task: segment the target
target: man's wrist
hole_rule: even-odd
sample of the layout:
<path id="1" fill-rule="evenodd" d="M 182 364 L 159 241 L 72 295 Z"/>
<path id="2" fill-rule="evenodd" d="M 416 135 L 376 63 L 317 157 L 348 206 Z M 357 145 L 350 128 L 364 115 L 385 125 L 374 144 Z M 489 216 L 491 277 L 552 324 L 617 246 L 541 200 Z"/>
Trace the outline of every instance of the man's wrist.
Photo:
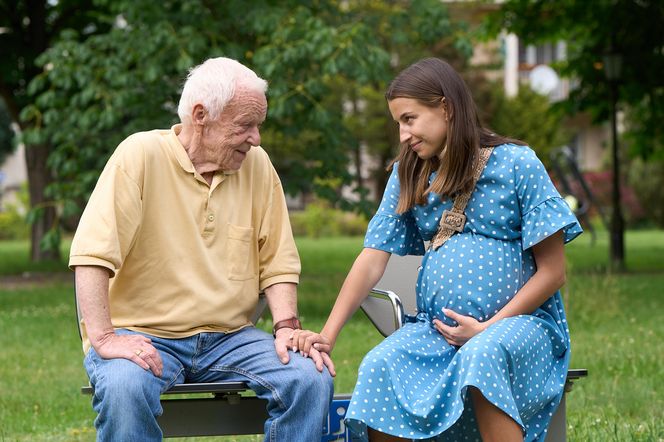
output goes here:
<path id="1" fill-rule="evenodd" d="M 293 330 L 297 329 L 300 330 L 302 329 L 300 321 L 297 317 L 293 317 L 276 322 L 273 327 L 273 336 L 276 337 L 277 331 L 286 328 Z"/>
<path id="2" fill-rule="evenodd" d="M 88 339 L 91 345 L 95 348 L 105 343 L 115 335 L 115 330 L 112 326 L 111 328 L 101 330 L 97 332 L 92 332 L 88 334 Z"/>

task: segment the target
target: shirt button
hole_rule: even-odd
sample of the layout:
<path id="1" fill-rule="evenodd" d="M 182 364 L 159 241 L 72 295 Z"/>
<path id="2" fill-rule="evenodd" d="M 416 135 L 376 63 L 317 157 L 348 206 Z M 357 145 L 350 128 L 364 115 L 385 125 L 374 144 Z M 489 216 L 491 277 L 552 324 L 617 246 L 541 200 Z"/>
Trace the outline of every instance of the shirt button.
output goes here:
<path id="1" fill-rule="evenodd" d="M 213 214 L 209 214 L 208 216 L 208 220 L 211 222 L 214 221 L 215 218 Z"/>

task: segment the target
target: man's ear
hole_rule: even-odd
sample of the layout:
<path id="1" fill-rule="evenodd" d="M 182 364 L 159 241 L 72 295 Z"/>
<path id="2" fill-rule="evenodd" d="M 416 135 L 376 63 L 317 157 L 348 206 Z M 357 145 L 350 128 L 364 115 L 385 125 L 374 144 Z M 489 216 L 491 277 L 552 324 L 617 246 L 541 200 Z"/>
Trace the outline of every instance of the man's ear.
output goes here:
<path id="1" fill-rule="evenodd" d="M 192 110 L 192 121 L 195 126 L 200 126 L 204 125 L 207 121 L 207 117 L 208 113 L 204 106 L 201 104 L 195 104 Z"/>

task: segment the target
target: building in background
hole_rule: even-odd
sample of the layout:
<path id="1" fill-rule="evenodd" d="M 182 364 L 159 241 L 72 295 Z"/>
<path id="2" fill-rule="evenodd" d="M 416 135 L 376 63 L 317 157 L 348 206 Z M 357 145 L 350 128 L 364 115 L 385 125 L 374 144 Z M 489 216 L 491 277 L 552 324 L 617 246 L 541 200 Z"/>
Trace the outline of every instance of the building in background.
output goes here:
<path id="1" fill-rule="evenodd" d="M 547 91 L 538 90 L 538 85 L 532 84 L 539 79 L 535 74 L 541 67 L 546 67 L 566 59 L 566 43 L 562 41 L 537 45 L 527 45 L 514 34 L 501 35 L 503 52 L 503 80 L 506 96 L 515 96 L 518 92 L 519 87 L 531 87 L 539 92 L 545 92 L 553 103 L 567 98 L 574 87 L 574 80 L 556 77 L 554 82 L 552 77 L 538 77 L 544 83 L 550 81 L 551 88 Z M 593 125 L 588 114 L 580 113 L 570 119 L 568 123 L 573 136 L 569 144 L 582 171 L 596 171 L 602 169 L 607 145 L 609 144 L 610 136 L 608 124 L 598 125 Z M 538 72 L 546 72 L 544 69 Z"/>

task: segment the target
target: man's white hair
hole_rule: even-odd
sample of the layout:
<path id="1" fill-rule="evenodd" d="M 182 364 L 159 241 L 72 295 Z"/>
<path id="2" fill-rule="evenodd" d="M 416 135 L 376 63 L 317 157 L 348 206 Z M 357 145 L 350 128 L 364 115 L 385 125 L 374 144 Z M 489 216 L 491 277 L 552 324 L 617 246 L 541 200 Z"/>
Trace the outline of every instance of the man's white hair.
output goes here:
<path id="1" fill-rule="evenodd" d="M 267 82 L 250 69 L 235 60 L 224 57 L 210 58 L 203 63 L 191 69 L 185 82 L 178 106 L 178 114 L 182 122 L 190 122 L 193 108 L 197 104 L 201 104 L 208 112 L 212 120 L 217 119 L 224 108 L 233 97 L 237 86 L 264 93 L 267 91 Z"/>

